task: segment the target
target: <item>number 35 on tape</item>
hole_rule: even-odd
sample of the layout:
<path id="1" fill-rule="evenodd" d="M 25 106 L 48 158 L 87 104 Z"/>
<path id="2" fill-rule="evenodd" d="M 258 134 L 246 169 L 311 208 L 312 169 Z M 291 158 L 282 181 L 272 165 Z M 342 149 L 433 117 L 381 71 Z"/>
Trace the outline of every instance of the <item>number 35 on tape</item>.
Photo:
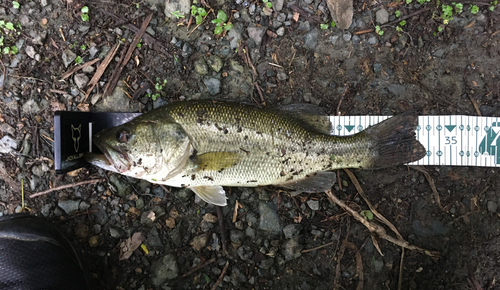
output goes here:
<path id="1" fill-rule="evenodd" d="M 424 146 L 427 152 L 425 157 L 415 162 L 410 165 L 436 165 L 469 166 L 500 167 L 500 117 L 483 117 L 456 115 L 449 116 L 419 116 L 416 130 L 417 138 Z M 368 127 L 378 123 L 390 117 L 388 116 L 331 116 L 330 120 L 332 123 L 332 134 L 339 135 L 349 135 L 357 133 Z"/>

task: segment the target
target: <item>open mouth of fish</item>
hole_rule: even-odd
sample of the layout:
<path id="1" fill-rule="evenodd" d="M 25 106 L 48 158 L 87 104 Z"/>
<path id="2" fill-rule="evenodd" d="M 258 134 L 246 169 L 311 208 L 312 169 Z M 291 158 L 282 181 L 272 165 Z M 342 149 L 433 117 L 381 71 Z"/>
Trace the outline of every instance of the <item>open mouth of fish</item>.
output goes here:
<path id="1" fill-rule="evenodd" d="M 102 154 L 96 153 L 86 153 L 85 156 L 86 161 L 92 164 L 102 168 L 108 170 L 119 173 L 123 173 L 129 170 L 132 163 L 129 159 L 129 155 L 119 149 L 114 147 L 110 147 L 106 150 L 106 146 L 102 146 L 97 141 L 96 143 L 97 147 L 101 150 Z"/>

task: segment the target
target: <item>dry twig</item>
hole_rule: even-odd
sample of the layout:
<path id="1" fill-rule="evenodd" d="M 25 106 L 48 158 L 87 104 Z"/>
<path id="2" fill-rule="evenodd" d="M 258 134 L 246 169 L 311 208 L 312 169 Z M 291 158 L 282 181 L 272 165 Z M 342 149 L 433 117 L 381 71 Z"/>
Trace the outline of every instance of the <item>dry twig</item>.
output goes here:
<path id="1" fill-rule="evenodd" d="M 89 88 L 86 92 L 84 102 L 90 93 L 97 84 L 100 79 L 104 73 L 107 67 L 117 52 L 120 45 L 117 42 L 111 49 L 108 54 L 96 70 L 96 72 L 88 84 Z"/>
<path id="2" fill-rule="evenodd" d="M 211 259 L 206 261 L 202 263 L 200 263 L 195 267 L 190 270 L 181 276 L 181 277 L 185 277 L 188 276 L 202 268 L 214 262 L 215 262 L 216 258 L 211 258 Z"/>
<path id="3" fill-rule="evenodd" d="M 219 226 L 221 234 L 221 240 L 223 251 L 227 254 L 228 254 L 227 247 L 226 248 L 227 241 L 224 223 L 223 214 L 220 206 L 216 206 L 216 209 L 218 218 Z"/>
<path id="4" fill-rule="evenodd" d="M 396 245 L 425 254 L 433 258 L 439 258 L 439 252 L 435 251 L 431 251 L 420 248 L 410 244 L 406 241 L 402 239 L 397 239 L 387 234 L 384 228 L 374 223 L 368 221 L 364 218 L 357 212 L 352 209 L 341 200 L 336 197 L 331 191 L 324 192 L 327 194 L 331 202 L 332 202 L 343 208 L 345 210 L 366 227 L 371 232 L 377 234 L 381 238 L 386 240 Z"/>
<path id="5" fill-rule="evenodd" d="M 32 198 L 40 196 L 56 191 L 64 189 L 82 185 L 87 184 L 93 184 L 106 181 L 106 179 L 91 179 L 93 180 L 88 180 L 75 183 L 68 184 L 53 188 L 47 190 L 32 194 L 28 197 Z"/>
<path id="6" fill-rule="evenodd" d="M 228 260 L 225 265 L 221 273 L 221 274 L 216 282 L 211 289 L 211 290 L 215 290 L 218 287 L 222 280 L 229 266 L 229 260 Z"/>
<path id="7" fill-rule="evenodd" d="M 94 60 L 86 62 L 85 64 L 79 65 L 78 65 L 74 67 L 70 70 L 62 75 L 62 79 L 65 79 L 69 77 L 74 73 L 88 66 L 90 66 L 97 62 L 99 59 L 100 58 L 95 58 Z"/>
<path id="8" fill-rule="evenodd" d="M 441 204 L 439 193 L 437 191 L 434 181 L 426 169 L 421 166 L 415 165 L 414 166 L 410 166 L 410 168 L 412 168 L 423 173 L 427 180 L 430 186 L 434 196 L 436 202 L 440 209 L 444 210 L 442 211 L 447 211 Z"/>

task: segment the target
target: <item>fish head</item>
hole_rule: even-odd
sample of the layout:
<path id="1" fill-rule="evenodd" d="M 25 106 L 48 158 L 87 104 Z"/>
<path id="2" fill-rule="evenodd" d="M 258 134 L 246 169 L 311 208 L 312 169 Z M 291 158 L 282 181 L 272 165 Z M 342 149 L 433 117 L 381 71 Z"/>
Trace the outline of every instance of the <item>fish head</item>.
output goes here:
<path id="1" fill-rule="evenodd" d="M 192 150 L 190 138 L 179 124 L 169 121 L 158 121 L 141 118 L 137 118 L 123 125 L 103 130 L 98 133 L 93 137 L 93 141 L 103 154 L 97 154 L 91 153 L 86 156 L 87 161 L 101 168 L 129 176 L 152 181 L 161 180 L 166 180 L 180 171 L 186 164 Z"/>

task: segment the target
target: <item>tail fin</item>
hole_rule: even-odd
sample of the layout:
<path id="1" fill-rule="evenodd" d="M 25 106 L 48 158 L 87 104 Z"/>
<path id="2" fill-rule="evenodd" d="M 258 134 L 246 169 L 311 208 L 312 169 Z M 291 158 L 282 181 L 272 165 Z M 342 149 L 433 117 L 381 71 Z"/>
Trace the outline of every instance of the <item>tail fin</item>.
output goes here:
<path id="1" fill-rule="evenodd" d="M 395 116 L 365 130 L 366 133 L 371 137 L 374 142 L 374 148 L 378 153 L 372 161 L 372 168 L 379 168 L 388 167 L 411 162 L 419 160 L 425 156 L 426 151 L 422 144 L 415 138 L 415 130 L 418 123 L 418 116 L 407 113 L 401 115 Z"/>

